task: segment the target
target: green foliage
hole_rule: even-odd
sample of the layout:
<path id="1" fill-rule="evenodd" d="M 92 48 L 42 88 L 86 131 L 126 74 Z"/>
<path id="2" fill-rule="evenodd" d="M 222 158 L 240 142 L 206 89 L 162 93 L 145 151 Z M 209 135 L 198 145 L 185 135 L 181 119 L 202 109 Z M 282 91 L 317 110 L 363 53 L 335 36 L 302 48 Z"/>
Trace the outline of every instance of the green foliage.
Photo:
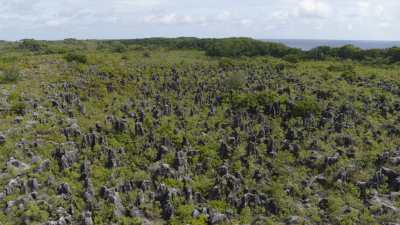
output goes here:
<path id="1" fill-rule="evenodd" d="M 209 202 L 210 206 L 214 209 L 220 212 L 226 212 L 230 207 L 230 205 L 226 202 L 222 200 L 213 200 Z"/>
<path id="2" fill-rule="evenodd" d="M 198 191 L 202 193 L 207 193 L 208 190 L 214 185 L 214 181 L 208 177 L 204 175 L 199 175 L 201 176 L 196 176 L 196 177 L 193 182 L 193 186 L 194 190 Z"/>
<path id="3" fill-rule="evenodd" d="M 357 76 L 356 72 L 354 71 L 346 71 L 342 73 L 341 76 L 341 77 L 347 81 L 352 82 L 354 82 L 356 80 Z"/>
<path id="4" fill-rule="evenodd" d="M 0 105 L 2 142 L 0 158 L 3 163 L 1 185 L 7 194 L 1 199 L 0 224 L 40 224 L 59 219 L 59 215 L 73 211 L 72 224 L 81 224 L 84 212 L 90 208 L 94 224 L 210 224 L 210 218 L 205 215 L 193 217 L 193 211 L 203 209 L 224 214 L 230 218 L 224 224 L 380 224 L 397 222 L 398 216 L 391 208 L 400 206 L 388 178 L 383 179 L 381 184 L 367 190 L 364 198 L 357 182 L 369 182 L 384 166 L 399 172 L 399 168 L 393 159 L 399 145 L 398 112 L 399 108 L 397 50 L 362 50 L 349 46 L 338 48 L 321 47 L 305 52 L 245 39 L 213 39 L 180 38 L 109 41 L 90 41 L 70 40 L 47 42 L 42 50 L 35 50 L 42 42 L 25 43 L 26 47 L 18 48 L 20 43 L 0 43 L 3 54 L 0 58 L 1 77 Z M 170 219 L 164 218 L 165 203 L 164 196 L 173 207 L 175 212 Z M 86 201 L 89 179 L 93 187 L 93 207 Z M 70 188 L 70 194 L 61 195 L 57 187 L 66 182 Z M 119 200 L 127 212 L 122 217 L 115 216 Z M 83 166 L 86 160 L 90 162 L 89 170 L 90 178 L 85 180 Z M 101 191 L 103 187 L 117 193 L 117 197 L 106 197 Z M 35 177 L 40 186 L 32 193 L 30 181 Z M 129 217 L 130 210 L 140 210 L 143 216 Z M 321 198 L 327 198 L 327 208 L 319 206 Z M 222 57 L 206 55 L 208 50 L 213 50 Z M 379 157 L 388 155 L 386 162 L 377 163 Z M 11 156 L 21 162 L 10 165 Z M 185 192 L 191 192 L 191 198 L 185 199 Z M 139 132 L 137 126 L 144 128 L 144 133 Z M 94 142 L 94 146 L 89 146 L 88 140 Z M 168 188 L 167 196 L 161 195 Z M 270 55 L 283 56 L 276 59 Z M 9 207 L 15 201 L 16 205 Z"/>
<path id="5" fill-rule="evenodd" d="M 337 52 L 337 56 L 343 59 L 353 59 L 358 60 L 362 58 L 361 52 L 363 51 L 361 49 L 356 47 L 352 45 L 346 45 L 342 47 L 341 47 L 336 50 Z"/>
<path id="6" fill-rule="evenodd" d="M 173 49 L 194 49 L 204 51 L 208 56 L 219 57 L 231 57 L 254 56 L 266 56 L 281 57 L 287 61 L 293 63 L 306 59 L 319 60 L 328 60 L 333 58 L 348 59 L 363 61 L 379 60 L 379 62 L 399 62 L 399 48 L 381 49 L 361 49 L 352 45 L 347 45 L 336 48 L 332 48 L 328 46 L 323 46 L 317 47 L 308 51 L 303 51 L 299 49 L 290 48 L 282 44 L 256 40 L 249 38 L 235 38 L 213 39 L 201 39 L 189 37 L 183 37 L 179 38 L 154 38 L 144 39 L 122 40 L 118 41 L 128 46 L 133 46 L 137 49 L 149 48 L 150 49 L 162 48 Z M 111 44 L 116 41 L 110 41 Z"/>
<path id="7" fill-rule="evenodd" d="M 388 50 L 388 55 L 390 59 L 391 63 L 400 62 L 400 47 L 393 47 Z"/>
<path id="8" fill-rule="evenodd" d="M 287 100 L 285 96 L 279 96 L 276 92 L 272 91 L 262 91 L 264 92 L 248 93 L 239 93 L 234 95 L 230 102 L 233 108 L 238 109 L 244 109 L 248 111 L 254 112 L 258 112 L 267 111 L 271 105 L 275 103 L 282 104 L 286 102 Z"/>
<path id="9" fill-rule="evenodd" d="M 249 207 L 245 207 L 244 210 L 243 208 L 240 214 L 240 224 L 251 224 L 253 219 L 252 213 L 250 208 Z"/>
<path id="10" fill-rule="evenodd" d="M 198 217 L 199 218 L 193 218 L 192 213 L 193 215 L 193 211 L 197 208 L 193 205 L 180 205 L 177 209 L 175 217 L 174 217 L 170 223 L 172 225 L 188 224 L 195 225 L 204 225 L 208 224 L 208 219 L 207 217 L 203 215 Z"/>
<path id="11" fill-rule="evenodd" d="M 121 225 L 142 225 L 144 223 L 142 219 L 140 218 L 135 217 L 135 218 L 128 217 L 125 217 L 121 218 L 119 222 L 116 224 Z"/>
<path id="12" fill-rule="evenodd" d="M 26 108 L 26 104 L 25 103 L 21 101 L 18 101 L 13 104 L 12 104 L 11 108 L 11 112 L 16 114 L 19 115 L 24 115 L 25 113 Z"/>
<path id="13" fill-rule="evenodd" d="M 227 70 L 232 69 L 235 65 L 234 61 L 228 58 L 221 58 L 223 59 L 219 60 L 218 65 L 221 68 Z"/>
<path id="14" fill-rule="evenodd" d="M 225 39 L 218 39 L 210 40 L 205 50 L 207 55 L 212 56 L 236 57 L 241 56 L 262 56 L 268 55 L 272 56 L 281 57 L 293 53 L 299 52 L 298 50 L 289 48 L 284 45 L 276 43 L 270 43 L 262 41 L 259 41 L 247 38 L 229 38 Z"/>
<path id="15" fill-rule="evenodd" d="M 319 46 L 321 47 L 314 48 L 310 50 L 306 53 L 306 57 L 310 59 L 317 60 L 324 60 L 328 58 L 329 56 L 333 56 L 333 50 L 331 47 L 327 46 Z"/>
<path id="16" fill-rule="evenodd" d="M 301 99 L 296 101 L 295 104 L 294 110 L 293 112 L 295 116 L 305 117 L 308 115 L 313 114 L 315 115 L 320 113 L 321 111 L 321 106 L 316 97 L 314 96 L 306 95 Z"/>
<path id="17" fill-rule="evenodd" d="M 31 221 L 30 222 L 30 224 L 41 224 L 47 221 L 49 217 L 48 209 L 46 208 L 44 204 L 38 205 L 37 203 L 31 202 L 30 202 L 26 210 L 23 214 L 24 221 L 25 220 Z"/>
<path id="18" fill-rule="evenodd" d="M 283 59 L 288 62 L 293 63 L 297 63 L 301 61 L 301 59 L 299 55 L 294 54 L 291 54 L 284 56 Z"/>
<path id="19" fill-rule="evenodd" d="M 241 90 L 244 86 L 246 81 L 244 75 L 239 73 L 233 72 L 232 73 L 228 73 L 224 81 L 224 85 L 226 90 L 229 91 L 237 91 Z"/>
<path id="20" fill-rule="evenodd" d="M 86 64 L 88 61 L 87 56 L 85 54 L 77 52 L 71 52 L 67 53 L 64 57 L 64 59 L 68 62 L 75 62 L 83 64 Z"/>
<path id="21" fill-rule="evenodd" d="M 17 66 L 10 66 L 0 72 L 0 83 L 14 83 L 21 79 L 21 73 Z"/>
<path id="22" fill-rule="evenodd" d="M 143 57 L 148 58 L 152 57 L 151 56 L 150 52 L 146 51 L 143 53 Z"/>
<path id="23" fill-rule="evenodd" d="M 111 47 L 113 52 L 122 53 L 126 52 L 127 50 L 128 52 L 128 49 L 126 45 L 119 41 L 116 41 L 111 43 Z"/>
<path id="24" fill-rule="evenodd" d="M 329 70 L 327 71 L 336 72 L 354 72 L 354 69 L 355 71 L 354 65 L 350 64 L 336 64 L 334 65 L 330 65 L 327 69 Z"/>
<path id="25" fill-rule="evenodd" d="M 37 53 L 46 51 L 48 47 L 46 43 L 42 41 L 38 41 L 33 39 L 24 39 L 19 43 L 19 47 L 20 49 L 29 51 Z"/>

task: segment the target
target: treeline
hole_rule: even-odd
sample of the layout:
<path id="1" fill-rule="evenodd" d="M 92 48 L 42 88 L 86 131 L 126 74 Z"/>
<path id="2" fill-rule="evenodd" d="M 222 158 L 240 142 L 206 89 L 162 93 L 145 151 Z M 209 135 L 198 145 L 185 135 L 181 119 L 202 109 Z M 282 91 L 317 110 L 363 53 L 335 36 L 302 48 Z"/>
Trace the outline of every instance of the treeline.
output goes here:
<path id="1" fill-rule="evenodd" d="M 379 60 L 382 62 L 386 62 L 391 63 L 400 62 L 400 47 L 395 47 L 384 49 L 363 49 L 356 47 L 352 45 L 346 45 L 338 48 L 332 48 L 328 46 L 324 46 L 318 47 L 302 53 L 302 57 L 307 58 L 305 59 L 324 60 L 330 58 L 350 59 L 359 61 L 372 60 Z"/>
<path id="2" fill-rule="evenodd" d="M 386 62 L 391 63 L 400 62 L 400 48 L 396 47 L 385 49 L 362 49 L 352 45 L 347 45 L 335 48 L 327 46 L 322 46 L 306 51 L 295 48 L 291 48 L 283 44 L 261 41 L 248 38 L 235 38 L 213 39 L 204 39 L 185 37 L 180 38 L 152 38 L 144 39 L 122 40 L 121 43 L 128 45 L 139 45 L 154 48 L 160 47 L 172 49 L 193 49 L 205 51 L 208 56 L 224 57 L 259 56 L 270 56 L 284 58 L 291 61 L 304 60 L 324 60 L 333 58 L 342 59 L 349 59 L 359 61 L 376 61 L 382 63 Z"/>
<path id="3" fill-rule="evenodd" d="M 208 38 L 204 39 L 188 37 L 181 37 L 179 38 L 151 38 L 127 40 L 120 40 L 121 43 L 128 45 L 138 45 L 153 48 L 159 48 L 159 47 L 171 49 L 192 49 L 205 51 L 208 56 L 226 57 L 255 56 L 265 56 L 282 57 L 291 54 L 299 54 L 302 52 L 300 49 L 290 48 L 282 44 L 255 40 L 250 38 L 230 38 L 216 39 Z"/>
<path id="4" fill-rule="evenodd" d="M 129 51 L 129 49 L 154 49 L 158 48 L 175 49 L 190 49 L 203 51 L 209 56 L 217 57 L 268 56 L 283 58 L 289 61 L 294 62 L 302 60 L 325 60 L 334 58 L 337 59 L 349 59 L 359 61 L 366 61 L 380 63 L 393 63 L 400 62 L 400 48 L 396 47 L 385 49 L 370 49 L 366 50 L 350 45 L 334 48 L 327 46 L 322 46 L 306 51 L 295 48 L 291 48 L 283 44 L 262 41 L 249 38 L 227 38 L 219 39 L 207 38 L 203 39 L 190 37 L 182 37 L 178 38 L 153 38 L 120 40 L 88 40 L 84 41 L 73 39 L 66 39 L 62 41 L 39 41 L 31 39 L 23 40 L 17 43 L 17 49 L 22 50 L 26 50 L 40 54 L 65 53 L 74 50 L 79 50 L 86 49 L 92 45 L 97 46 L 97 50 L 111 51 L 120 52 Z"/>

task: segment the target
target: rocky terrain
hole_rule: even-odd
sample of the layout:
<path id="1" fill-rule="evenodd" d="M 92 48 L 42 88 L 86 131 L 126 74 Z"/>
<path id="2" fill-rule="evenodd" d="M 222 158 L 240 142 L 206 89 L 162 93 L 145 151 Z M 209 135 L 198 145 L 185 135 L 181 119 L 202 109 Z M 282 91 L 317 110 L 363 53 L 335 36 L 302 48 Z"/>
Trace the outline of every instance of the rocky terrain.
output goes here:
<path id="1" fill-rule="evenodd" d="M 2 47 L 0 61 L 0 162 L 0 224 L 7 224 L 89 225 L 98 224 L 396 224 L 400 223 L 400 79 L 400 67 L 396 65 L 377 65 L 338 60 L 289 62 L 281 59 L 266 57 L 236 58 L 212 58 L 197 50 L 127 49 L 102 49 L 90 42 L 85 44 L 67 43 L 80 53 L 46 53 L 18 48 L 11 44 Z"/>

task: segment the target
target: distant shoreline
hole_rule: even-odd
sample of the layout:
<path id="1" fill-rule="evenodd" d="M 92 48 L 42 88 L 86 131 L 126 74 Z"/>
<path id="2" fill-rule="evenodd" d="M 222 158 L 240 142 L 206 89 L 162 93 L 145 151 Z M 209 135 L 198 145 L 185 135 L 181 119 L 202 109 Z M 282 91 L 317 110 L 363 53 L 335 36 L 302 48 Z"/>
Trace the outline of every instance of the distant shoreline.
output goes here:
<path id="1" fill-rule="evenodd" d="M 260 39 L 263 41 L 273 42 L 277 43 L 281 43 L 293 48 L 299 48 L 306 51 L 316 47 L 322 46 L 337 47 L 341 47 L 345 45 L 353 45 L 360 48 L 365 49 L 381 49 L 395 47 L 400 47 L 400 41 L 390 41 L 368 40 L 329 40 L 307 39 Z"/>

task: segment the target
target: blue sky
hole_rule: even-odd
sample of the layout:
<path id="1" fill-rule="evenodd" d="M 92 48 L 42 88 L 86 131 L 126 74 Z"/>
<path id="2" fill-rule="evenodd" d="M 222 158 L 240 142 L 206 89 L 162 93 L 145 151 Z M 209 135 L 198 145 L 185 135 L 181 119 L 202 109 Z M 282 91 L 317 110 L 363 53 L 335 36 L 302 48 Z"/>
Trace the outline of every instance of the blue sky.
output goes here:
<path id="1" fill-rule="evenodd" d="M 9 40 L 16 40 L 24 38 L 47 39 L 62 39 L 72 37 L 84 39 L 89 38 L 136 38 L 156 36 L 174 37 L 181 36 L 214 37 L 245 36 L 257 38 L 297 38 L 330 39 L 383 40 L 400 40 L 400 0 L 244 0 L 204 0 L 200 1 L 190 0 L 0 0 L 0 39 Z"/>

